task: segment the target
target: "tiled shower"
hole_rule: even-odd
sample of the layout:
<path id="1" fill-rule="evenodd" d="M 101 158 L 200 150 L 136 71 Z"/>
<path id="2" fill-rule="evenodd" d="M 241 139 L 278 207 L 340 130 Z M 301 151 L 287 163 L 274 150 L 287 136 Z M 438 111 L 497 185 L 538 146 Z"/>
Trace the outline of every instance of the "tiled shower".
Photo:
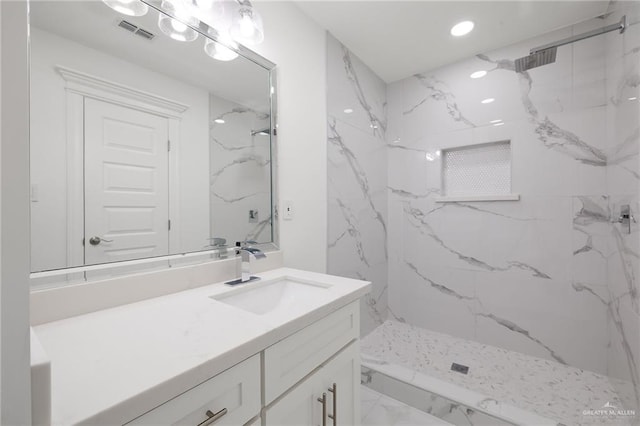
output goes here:
<path id="1" fill-rule="evenodd" d="M 640 296 L 636 277 L 640 272 L 640 224 L 631 219 L 630 233 L 618 220 L 625 205 L 640 219 L 639 189 L 640 105 L 640 7 L 632 2 L 612 3 L 610 14 L 515 44 L 505 39 L 505 47 L 387 85 L 331 35 L 328 42 L 328 129 L 329 223 L 328 272 L 373 281 L 373 291 L 363 306 L 363 336 L 380 326 L 415 327 L 601 375 L 617 393 L 617 405 L 637 410 L 640 397 Z M 497 142 L 509 144 L 510 196 L 500 193 L 481 202 L 477 197 L 453 198 L 443 191 L 443 159 L 450 150 Z M 628 25 L 624 33 L 613 32 L 559 48 L 555 63 L 517 74 L 514 59 L 528 54 L 530 48 L 617 22 L 625 14 Z M 596 390 L 582 409 L 597 409 L 603 405 Z M 487 71 L 484 77 L 470 78 L 476 71 Z M 485 162 L 489 175 L 498 169 Z M 491 196 L 474 188 L 477 196 Z"/>

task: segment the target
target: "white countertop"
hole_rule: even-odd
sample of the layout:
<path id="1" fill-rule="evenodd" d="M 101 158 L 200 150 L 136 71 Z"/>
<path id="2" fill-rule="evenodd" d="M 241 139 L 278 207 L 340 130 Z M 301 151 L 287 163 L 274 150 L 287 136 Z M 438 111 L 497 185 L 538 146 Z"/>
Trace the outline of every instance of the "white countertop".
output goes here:
<path id="1" fill-rule="evenodd" d="M 368 293 L 371 285 L 367 282 L 281 267 L 258 275 L 264 280 L 232 287 L 219 283 L 36 326 L 34 330 L 51 362 L 52 425 L 91 424 L 120 424 L 125 423 L 228 368 Z M 210 296 L 257 285 L 264 281 L 284 276 L 330 285 L 320 307 L 291 313 L 289 318 L 269 318 L 268 314 L 260 316 L 214 300 Z"/>

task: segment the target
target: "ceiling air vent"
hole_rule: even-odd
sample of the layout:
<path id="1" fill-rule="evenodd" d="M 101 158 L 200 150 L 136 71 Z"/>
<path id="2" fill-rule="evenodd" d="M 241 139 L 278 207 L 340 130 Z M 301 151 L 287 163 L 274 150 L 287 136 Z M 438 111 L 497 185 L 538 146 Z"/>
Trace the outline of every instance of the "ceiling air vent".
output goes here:
<path id="1" fill-rule="evenodd" d="M 155 36 L 154 34 L 141 28 L 139 28 L 136 33 L 136 35 L 138 35 L 142 37 L 150 40 L 154 38 Z"/>
<path id="2" fill-rule="evenodd" d="M 150 40 L 154 38 L 156 35 L 131 23 L 127 21 L 123 20 L 118 23 L 118 26 L 128 31 L 145 39 Z"/>
<path id="3" fill-rule="evenodd" d="M 138 30 L 138 27 L 135 25 L 127 21 L 123 20 L 118 24 L 118 26 L 127 30 L 134 33 Z"/>

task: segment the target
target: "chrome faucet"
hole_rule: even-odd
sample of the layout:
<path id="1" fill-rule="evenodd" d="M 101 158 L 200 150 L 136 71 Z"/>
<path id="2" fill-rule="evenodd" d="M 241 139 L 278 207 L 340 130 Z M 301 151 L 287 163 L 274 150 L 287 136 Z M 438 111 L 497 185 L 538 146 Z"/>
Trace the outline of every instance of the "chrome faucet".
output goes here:
<path id="1" fill-rule="evenodd" d="M 241 255 L 241 269 L 240 278 L 225 283 L 232 285 L 258 280 L 261 278 L 255 276 L 251 276 L 250 269 L 250 259 L 252 254 L 257 259 L 261 259 L 266 258 L 266 254 L 259 249 L 249 246 L 257 243 L 254 241 L 245 241 L 243 242 L 236 242 L 236 255 Z"/>

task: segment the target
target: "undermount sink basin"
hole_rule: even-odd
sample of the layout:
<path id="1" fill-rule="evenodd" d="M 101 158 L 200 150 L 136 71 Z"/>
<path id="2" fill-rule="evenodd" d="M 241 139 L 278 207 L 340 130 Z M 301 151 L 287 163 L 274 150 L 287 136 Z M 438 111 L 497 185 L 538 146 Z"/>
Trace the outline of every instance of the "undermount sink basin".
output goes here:
<path id="1" fill-rule="evenodd" d="M 322 303 L 323 297 L 330 285 L 306 282 L 289 278 L 282 278 L 272 281 L 249 284 L 244 288 L 239 288 L 223 294 L 209 297 L 221 302 L 258 315 L 286 313 L 312 307 Z"/>

